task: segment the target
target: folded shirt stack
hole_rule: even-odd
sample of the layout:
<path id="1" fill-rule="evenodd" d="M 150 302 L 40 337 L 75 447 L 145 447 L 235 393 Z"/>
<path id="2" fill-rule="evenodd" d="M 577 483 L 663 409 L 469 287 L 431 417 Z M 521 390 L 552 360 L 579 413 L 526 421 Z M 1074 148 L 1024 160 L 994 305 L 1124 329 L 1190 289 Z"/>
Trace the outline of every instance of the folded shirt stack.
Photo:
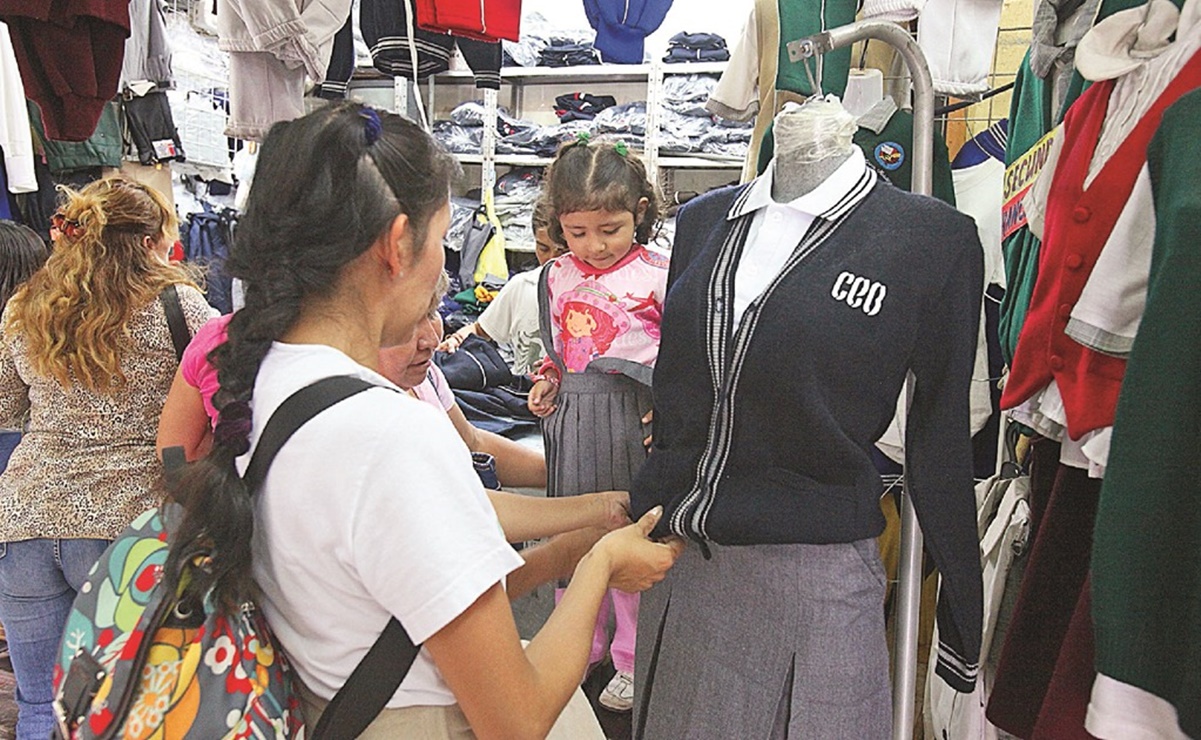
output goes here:
<path id="1" fill-rule="evenodd" d="M 554 67 L 560 67 L 601 64 L 596 50 L 591 42 L 571 38 L 551 37 L 544 48 L 539 52 L 539 66 Z"/>
<path id="2" fill-rule="evenodd" d="M 555 112 L 560 121 L 565 122 L 594 119 L 599 112 L 616 104 L 616 100 L 613 96 L 605 95 L 595 95 L 579 92 L 557 96 L 555 100 Z"/>
<path id="3" fill-rule="evenodd" d="M 677 34 L 670 39 L 667 53 L 662 60 L 667 63 L 707 62 L 721 62 L 728 61 L 730 56 L 725 39 L 719 35 L 706 33 L 691 33 L 682 32 Z"/>

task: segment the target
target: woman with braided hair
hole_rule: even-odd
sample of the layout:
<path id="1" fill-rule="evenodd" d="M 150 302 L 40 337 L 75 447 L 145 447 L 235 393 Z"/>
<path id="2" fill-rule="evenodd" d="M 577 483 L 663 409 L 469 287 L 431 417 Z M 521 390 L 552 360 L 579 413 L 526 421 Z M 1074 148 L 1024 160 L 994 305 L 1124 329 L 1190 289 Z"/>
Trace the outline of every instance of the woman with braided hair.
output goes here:
<path id="1" fill-rule="evenodd" d="M 155 448 L 156 423 L 177 364 L 170 328 L 159 296 L 168 290 L 177 294 L 188 328 L 195 333 L 213 314 L 185 267 L 167 262 L 167 252 L 177 237 L 178 222 L 172 207 L 159 193 L 131 180 L 116 178 L 93 182 L 79 191 L 64 190 L 65 202 L 53 219 L 60 235 L 47 261 L 9 300 L 0 323 L 0 426 L 15 427 L 29 414 L 28 432 L 14 451 L 0 482 L 0 619 L 6 628 L 17 684 L 18 738 L 46 738 L 53 728 L 52 672 L 69 609 L 90 568 L 112 539 L 142 512 L 161 503 L 164 493 Z"/>
<path id="2" fill-rule="evenodd" d="M 209 455 L 183 469 L 177 492 L 188 508 L 166 572 L 200 542 L 221 552 L 206 584 L 226 610 L 254 595 L 301 679 L 301 696 L 310 729 L 392 616 L 422 648 L 406 678 L 362 737 L 415 738 L 531 738 L 546 736 L 582 680 L 598 604 L 608 586 L 639 590 L 660 579 L 674 561 L 679 546 L 647 540 L 658 514 L 606 535 L 581 559 L 567 595 L 539 634 L 522 650 L 504 588 L 505 575 L 520 565 L 472 468 L 469 453 L 444 413 L 403 393 L 377 372 L 380 347 L 406 342 L 424 316 L 443 264 L 441 241 L 449 222 L 449 186 L 455 165 L 426 132 L 400 117 L 345 103 L 274 125 L 261 148 L 254 183 L 227 266 L 245 285 L 245 306 L 230 319 L 227 341 L 212 353 L 221 387 L 214 397 L 218 418 Z M 240 475 L 270 415 L 294 392 L 320 379 L 345 374 L 379 385 L 330 407 L 306 423 L 283 446 L 253 501 Z"/>

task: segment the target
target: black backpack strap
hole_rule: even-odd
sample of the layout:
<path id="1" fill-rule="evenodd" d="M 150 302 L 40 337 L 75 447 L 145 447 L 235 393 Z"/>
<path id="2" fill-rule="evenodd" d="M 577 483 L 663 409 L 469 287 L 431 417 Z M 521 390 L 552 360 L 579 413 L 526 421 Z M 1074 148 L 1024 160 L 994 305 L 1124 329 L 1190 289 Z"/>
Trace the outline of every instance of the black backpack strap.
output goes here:
<path id="1" fill-rule="evenodd" d="M 383 710 L 408 673 L 420 650 L 413 642 L 399 621 L 393 617 L 343 686 L 328 704 L 310 738 L 314 740 L 352 740 L 360 735 Z"/>
<path id="2" fill-rule="evenodd" d="M 324 410 L 350 397 L 374 387 L 381 387 L 360 378 L 352 376 L 332 376 L 317 381 L 293 393 L 272 414 L 259 438 L 250 462 L 242 478 L 253 495 L 262 485 L 269 468 L 278 452 L 298 429 Z"/>
<path id="3" fill-rule="evenodd" d="M 376 641 L 326 708 L 317 726 L 308 736 L 313 740 L 351 740 L 359 735 L 382 711 L 409 671 L 420 650 L 413 642 L 398 620 L 392 618 Z M 320 380 L 292 394 L 272 415 L 259 439 L 243 479 L 252 493 L 261 487 L 271 463 L 280 449 L 301 426 L 328 407 L 377 385 L 353 376 L 335 376 Z"/>
<path id="4" fill-rule="evenodd" d="M 172 284 L 164 288 L 159 295 L 159 300 L 163 307 L 175 350 L 177 360 L 182 360 L 184 352 L 191 340 L 192 336 L 185 319 L 176 286 Z"/>

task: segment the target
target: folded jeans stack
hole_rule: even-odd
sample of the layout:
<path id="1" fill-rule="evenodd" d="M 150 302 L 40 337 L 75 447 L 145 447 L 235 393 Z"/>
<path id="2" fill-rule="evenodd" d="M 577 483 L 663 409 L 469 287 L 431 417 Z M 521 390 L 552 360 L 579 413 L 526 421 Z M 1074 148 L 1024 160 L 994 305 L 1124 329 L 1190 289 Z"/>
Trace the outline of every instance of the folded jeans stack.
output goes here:
<path id="1" fill-rule="evenodd" d="M 665 80 L 660 129 L 662 133 L 661 151 L 674 154 L 704 154 L 720 158 L 745 159 L 753 129 L 750 124 L 720 119 L 710 114 L 704 106 L 718 82 L 713 76 L 692 74 L 670 76 Z"/>
<path id="2" fill-rule="evenodd" d="M 624 135 L 627 144 L 632 144 L 634 139 L 638 141 L 637 149 L 642 146 L 642 140 L 646 133 L 646 101 L 637 101 L 608 108 L 598 113 L 594 120 L 598 133 Z"/>
<path id="3" fill-rule="evenodd" d="M 725 39 L 719 35 L 706 33 L 691 33 L 681 32 L 673 36 L 669 41 L 669 46 L 663 61 L 667 63 L 710 62 L 721 62 L 728 61 L 730 56 Z"/>
<path id="4" fill-rule="evenodd" d="M 539 58 L 539 66 L 554 67 L 560 67 L 601 64 L 596 50 L 591 42 L 573 38 L 553 37 L 548 40 L 547 46 L 540 51 Z"/>
<path id="5" fill-rule="evenodd" d="M 613 96 L 605 95 L 595 95 L 579 92 L 557 96 L 555 100 L 555 112 L 560 121 L 565 123 L 580 120 L 593 120 L 599 112 L 616 104 L 616 100 Z"/>
<path id="6" fill-rule="evenodd" d="M 580 133 L 594 134 L 595 128 L 592 121 L 584 120 L 576 120 L 549 126 L 536 126 L 502 138 L 497 143 L 497 152 L 501 154 L 531 154 L 542 157 L 552 157 L 563 143 L 576 139 Z"/>

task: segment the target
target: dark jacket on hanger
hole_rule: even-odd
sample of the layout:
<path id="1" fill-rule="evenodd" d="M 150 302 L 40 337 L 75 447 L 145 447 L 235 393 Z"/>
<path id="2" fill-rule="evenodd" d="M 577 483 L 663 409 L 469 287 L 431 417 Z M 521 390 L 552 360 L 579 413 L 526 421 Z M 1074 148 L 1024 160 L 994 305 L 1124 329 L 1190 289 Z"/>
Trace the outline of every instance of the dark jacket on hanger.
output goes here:
<path id="1" fill-rule="evenodd" d="M 717 190 L 688 203 L 679 213 L 654 382 L 654 447 L 630 491 L 635 517 L 661 503 L 667 509 L 656 534 L 674 533 L 727 545 L 851 542 L 878 536 L 885 526 L 879 503 L 883 485 L 872 461 L 872 447 L 891 421 L 908 371 L 916 378 L 907 429 L 907 476 L 928 549 L 943 576 L 938 613 L 940 632 L 938 674 L 959 691 L 972 691 L 977 670 L 982 624 L 982 589 L 972 472 L 969 405 L 984 259 L 973 220 L 937 200 L 900 191 L 877 177 L 868 194 L 849 212 L 840 205 L 818 218 L 806 239 L 824 231 L 825 236 L 802 261 L 784 272 L 747 310 L 736 334 L 731 317 L 735 268 L 754 215 L 743 211 L 748 186 Z"/>

